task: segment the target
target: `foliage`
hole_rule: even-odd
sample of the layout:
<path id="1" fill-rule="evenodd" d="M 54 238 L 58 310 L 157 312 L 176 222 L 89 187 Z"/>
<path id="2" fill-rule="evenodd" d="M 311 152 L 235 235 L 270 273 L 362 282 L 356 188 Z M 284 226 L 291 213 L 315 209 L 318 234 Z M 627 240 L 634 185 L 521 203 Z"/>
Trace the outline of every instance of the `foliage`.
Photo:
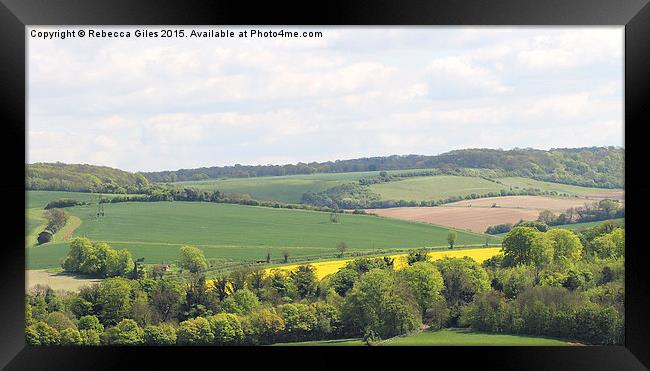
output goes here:
<path id="1" fill-rule="evenodd" d="M 252 291 L 248 289 L 240 289 L 235 292 L 232 296 L 228 297 L 222 301 L 221 306 L 223 311 L 230 313 L 241 314 L 249 314 L 260 306 L 258 297 Z"/>
<path id="2" fill-rule="evenodd" d="M 489 278 L 487 272 L 474 261 L 470 258 L 446 258 L 435 262 L 434 263 L 442 275 L 444 286 L 442 293 L 450 310 L 451 322 L 457 322 L 461 312 L 462 307 L 471 302 L 476 294 L 488 291 L 490 286 Z"/>
<path id="3" fill-rule="evenodd" d="M 214 339 L 214 334 L 208 320 L 202 317 L 198 317 L 187 320 L 180 323 L 177 332 L 177 344 L 182 345 L 206 345 L 211 343 Z"/>
<path id="4" fill-rule="evenodd" d="M 41 321 L 38 321 L 33 324 L 27 327 L 26 332 L 26 342 L 30 345 L 55 345 L 59 344 L 60 339 L 60 335 L 58 331 L 46 323 Z"/>
<path id="5" fill-rule="evenodd" d="M 69 327 L 71 328 L 66 328 L 60 331 L 60 345 L 72 345 L 74 346 L 83 345 L 84 340 L 79 331 L 73 327 Z"/>
<path id="6" fill-rule="evenodd" d="M 407 256 L 407 263 L 408 265 L 412 265 L 416 263 L 417 262 L 424 262 L 429 260 L 430 258 L 428 252 L 425 250 L 410 250 Z"/>
<path id="7" fill-rule="evenodd" d="M 207 262 L 203 253 L 201 250 L 193 246 L 185 246 L 181 247 L 180 252 L 180 256 L 178 262 L 179 267 L 186 269 L 192 273 L 197 273 L 205 270 L 208 266 Z"/>
<path id="8" fill-rule="evenodd" d="M 176 342 L 176 332 L 175 328 L 171 324 L 163 323 L 159 325 L 149 325 L 144 328 L 143 333 L 143 338 L 144 344 L 149 345 L 174 345 Z"/>
<path id="9" fill-rule="evenodd" d="M 138 193 L 148 186 L 149 182 L 141 173 L 131 173 L 107 167 L 83 164 L 66 164 L 58 162 L 56 163 L 38 163 L 26 165 L 26 189 L 35 190 L 76 191 L 103 193 Z"/>
<path id="10" fill-rule="evenodd" d="M 63 208 L 77 206 L 86 204 L 85 202 L 72 199 L 57 199 L 59 200 L 54 200 L 47 203 L 47 204 L 44 208 L 45 210 L 57 208 Z"/>
<path id="11" fill-rule="evenodd" d="M 221 345 L 236 345 L 242 342 L 244 334 L 243 332 L 242 325 L 239 319 L 236 315 L 228 313 L 222 313 L 209 317 L 207 319 L 214 335 L 214 343 Z"/>
<path id="12" fill-rule="evenodd" d="M 122 319 L 116 326 L 108 328 L 101 336 L 101 343 L 107 345 L 141 345 L 144 341 L 144 330 L 138 326 L 138 325 L 134 320 L 128 319 Z"/>
<path id="13" fill-rule="evenodd" d="M 415 299 L 411 297 L 409 290 L 403 290 L 401 285 L 391 271 L 375 269 L 363 274 L 346 296 L 342 312 L 343 321 L 353 332 L 362 333 L 372 331 L 382 338 L 386 338 L 407 333 L 419 328 L 421 321 L 420 309 L 417 304 Z"/>
<path id="14" fill-rule="evenodd" d="M 300 298 L 310 298 L 315 296 L 318 284 L 317 280 L 314 266 L 310 265 L 301 265 L 295 270 L 290 272 L 289 276 L 296 288 Z"/>
<path id="15" fill-rule="evenodd" d="M 93 242 L 84 237 L 76 237 L 70 244 L 70 249 L 62 264 L 63 269 L 68 272 L 82 274 L 99 277 L 106 277 L 125 276 L 130 273 L 133 266 L 133 261 L 129 250 L 115 250 L 111 246 L 104 242 Z"/>
<path id="16" fill-rule="evenodd" d="M 144 173 L 151 182 L 169 182 L 190 180 L 197 174 L 203 174 L 211 178 L 236 177 L 244 178 L 253 177 L 321 173 L 331 173 L 407 169 L 439 169 L 443 170 L 455 168 L 501 169 L 513 175 L 528 177 L 541 180 L 594 187 L 598 186 L 607 188 L 622 187 L 624 152 L 622 148 L 608 147 L 591 147 L 593 148 L 554 149 L 547 151 L 531 149 L 495 150 L 491 149 L 471 149 L 457 150 L 434 156 L 417 155 L 376 157 L 308 164 L 242 166 L 242 165 Z"/>
<path id="17" fill-rule="evenodd" d="M 502 224 L 491 226 L 487 228 L 485 233 L 494 235 L 497 234 L 506 233 L 510 231 L 513 227 L 513 225 L 509 223 L 504 223 L 506 224 Z"/>
<path id="18" fill-rule="evenodd" d="M 457 232 L 452 230 L 448 231 L 447 240 L 449 247 L 449 249 L 453 249 L 454 244 L 457 238 Z"/>

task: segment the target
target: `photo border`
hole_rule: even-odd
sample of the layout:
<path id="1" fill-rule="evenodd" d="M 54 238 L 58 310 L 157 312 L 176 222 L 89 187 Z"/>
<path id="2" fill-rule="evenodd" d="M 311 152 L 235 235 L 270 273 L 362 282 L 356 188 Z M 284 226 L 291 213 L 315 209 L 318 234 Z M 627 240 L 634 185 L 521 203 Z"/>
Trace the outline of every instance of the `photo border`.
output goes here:
<path id="1" fill-rule="evenodd" d="M 650 7 L 645 0 L 608 1 L 604 0 L 553 0 L 547 1 L 513 0 L 376 1 L 372 3 L 352 0 L 320 3 L 267 2 L 255 5 L 246 2 L 222 1 L 215 2 L 154 0 L 138 1 L 61 0 L 48 2 L 36 0 L 0 0 L 0 84 L 3 94 L 0 109 L 4 131 L 2 136 L 5 166 L 9 171 L 1 186 L 10 206 L 5 215 L 4 229 L 9 232 L 0 261 L 0 334 L 0 366 L 9 369 L 104 369 L 133 368 L 136 364 L 168 369 L 174 365 L 188 365 L 199 360 L 211 362 L 216 367 L 224 367 L 227 359 L 238 360 L 242 368 L 250 365 L 286 367 L 303 365 L 307 368 L 365 366 L 404 367 L 415 361 L 436 362 L 441 358 L 466 367 L 509 369 L 569 369 L 610 370 L 645 369 L 649 364 L 650 296 L 648 263 L 644 260 L 641 224 L 650 186 L 641 179 L 645 161 L 642 130 L 650 123 L 648 95 L 650 90 Z M 26 90 L 26 25 L 259 25 L 463 25 L 467 26 L 614 25 L 625 26 L 625 185 L 626 211 L 631 222 L 626 221 L 625 304 L 625 346 L 545 347 L 394 347 L 327 348 L 249 347 L 27 347 L 24 338 L 25 262 L 24 237 L 16 231 L 25 229 L 16 215 L 24 213 Z"/>

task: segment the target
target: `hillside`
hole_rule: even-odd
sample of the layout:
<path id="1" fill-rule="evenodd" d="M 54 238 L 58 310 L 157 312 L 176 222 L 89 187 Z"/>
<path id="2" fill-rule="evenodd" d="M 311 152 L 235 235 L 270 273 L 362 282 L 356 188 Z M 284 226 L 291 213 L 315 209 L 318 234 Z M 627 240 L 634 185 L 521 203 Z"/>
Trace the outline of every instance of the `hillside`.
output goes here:
<path id="1" fill-rule="evenodd" d="M 329 213 L 223 204 L 188 202 L 162 202 L 142 203 L 132 202 L 107 205 L 104 217 L 97 218 L 95 206 L 87 205 L 65 209 L 69 214 L 80 219 L 81 223 L 71 236 L 86 236 L 94 240 L 106 241 L 115 248 L 126 248 L 136 257 L 145 257 L 148 263 L 177 260 L 181 245 L 188 244 L 200 247 L 207 258 L 222 263 L 238 263 L 263 259 L 269 251 L 274 262 L 280 262 L 283 250 L 289 250 L 291 258 L 307 258 L 334 257 L 337 253 L 336 246 L 343 240 L 349 247 L 349 253 L 360 252 L 364 253 L 406 250 L 421 247 L 442 247 L 447 245 L 448 228 L 364 215 L 341 215 L 339 223 L 331 223 Z M 69 250 L 68 243 L 62 241 L 28 249 L 28 269 L 37 269 L 58 267 L 61 260 Z M 480 245 L 486 243 L 486 236 L 458 230 L 457 246 Z M 498 238 L 488 237 L 491 243 L 499 242 Z"/>
<path id="2" fill-rule="evenodd" d="M 552 149 L 548 151 L 532 149 L 497 150 L 493 149 L 469 149 L 457 150 L 434 156 L 416 155 L 399 155 L 320 162 L 302 163 L 282 165 L 240 165 L 191 169 L 182 169 L 174 171 L 146 172 L 142 174 L 153 182 L 170 182 L 224 178 L 239 178 L 320 173 L 333 173 L 390 170 L 425 169 L 474 168 L 500 170 L 504 172 L 503 176 L 520 176 L 547 181 L 592 187 L 611 188 L 623 188 L 624 149 L 615 147 L 590 147 L 588 148 Z"/>
<path id="3" fill-rule="evenodd" d="M 109 167 L 84 164 L 67 164 L 59 162 L 55 163 L 38 163 L 26 165 L 26 190 L 35 190 L 64 191 L 108 193 L 138 193 L 148 186 L 149 182 L 145 177 L 138 173 L 132 173 Z"/>

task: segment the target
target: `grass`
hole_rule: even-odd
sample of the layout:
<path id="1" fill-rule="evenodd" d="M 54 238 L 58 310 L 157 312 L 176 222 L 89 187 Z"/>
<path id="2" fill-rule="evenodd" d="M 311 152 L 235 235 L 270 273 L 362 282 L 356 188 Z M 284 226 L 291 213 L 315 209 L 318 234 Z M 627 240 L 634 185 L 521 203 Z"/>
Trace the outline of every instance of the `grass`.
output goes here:
<path id="1" fill-rule="evenodd" d="M 454 196 L 465 196 L 473 193 L 478 194 L 485 194 L 491 192 L 497 192 L 504 188 L 503 185 L 477 177 L 469 177 L 440 175 L 442 176 L 435 176 L 413 177 L 398 181 L 370 185 L 370 189 L 374 192 L 377 193 L 385 200 L 404 200 L 408 201 L 433 200 L 445 199 Z"/>
<path id="2" fill-rule="evenodd" d="M 540 181 L 519 177 L 510 177 L 497 179 L 504 184 L 489 181 L 478 177 L 446 176 L 431 176 L 407 178 L 400 181 L 376 184 L 369 186 L 372 191 L 381 195 L 383 200 L 404 200 L 408 201 L 437 200 L 445 199 L 454 196 L 466 196 L 473 193 L 480 194 L 486 194 L 490 192 L 498 192 L 503 189 L 512 189 L 535 188 L 544 191 L 553 191 L 565 193 L 574 196 L 579 196 L 596 192 L 616 192 L 621 190 L 613 190 L 597 188 L 592 188 Z"/>
<path id="3" fill-rule="evenodd" d="M 188 202 L 158 202 L 146 203 L 130 202 L 105 205 L 105 217 L 96 218 L 94 206 L 80 206 L 66 209 L 71 215 L 79 218 L 81 223 L 71 236 L 86 236 L 93 240 L 105 241 L 117 248 L 126 248 L 131 251 L 134 257 L 144 257 L 147 263 L 170 262 L 177 260 L 179 248 L 185 244 L 197 245 L 204 251 L 206 258 L 221 262 L 234 262 L 262 260 L 270 250 L 274 262 L 281 258 L 281 252 L 286 249 L 292 258 L 312 258 L 333 257 L 336 253 L 336 245 L 343 240 L 349 247 L 349 252 L 375 252 L 382 253 L 420 247 L 445 246 L 448 229 L 424 224 L 365 215 L 341 215 L 340 223 L 330 223 L 328 213 L 299 210 L 279 209 L 227 204 Z M 29 270 L 56 267 L 69 250 L 66 242 L 55 239 L 54 242 L 27 249 Z M 458 231 L 457 246 L 485 244 L 484 235 Z"/>
<path id="4" fill-rule="evenodd" d="M 234 178 L 214 179 L 199 181 L 191 181 L 170 183 L 178 188 L 187 187 L 212 190 L 217 189 L 226 193 L 248 193 L 255 199 L 270 201 L 278 201 L 292 203 L 298 203 L 305 192 L 320 192 L 338 185 L 346 183 L 357 183 L 360 178 L 378 176 L 380 171 L 369 171 L 365 172 L 329 173 L 283 176 L 274 176 L 243 178 Z M 414 170 L 388 170 L 387 174 L 398 174 L 406 172 L 422 172 L 430 169 L 416 169 Z M 487 183 L 495 184 L 479 178 L 471 178 L 481 180 Z"/>
<path id="5" fill-rule="evenodd" d="M 536 188 L 545 191 L 553 191 L 565 193 L 574 196 L 580 196 L 597 192 L 617 192 L 621 189 L 613 189 L 593 188 L 557 183 L 535 180 L 529 178 L 517 177 L 508 177 L 504 178 L 499 178 L 498 180 L 508 186 L 512 186 L 515 190 L 518 186 L 519 189 L 528 188 Z"/>
<path id="6" fill-rule="evenodd" d="M 394 338 L 381 343 L 381 345 L 400 346 L 504 346 L 564 346 L 571 345 L 567 342 L 555 339 L 514 335 L 484 333 L 478 332 L 474 332 L 464 329 L 443 329 L 443 330 L 431 332 L 430 331 L 422 332 L 407 336 Z"/>
<path id="7" fill-rule="evenodd" d="M 194 181 L 171 183 L 177 187 L 192 187 L 201 189 L 218 190 L 227 193 L 248 193 L 255 199 L 270 201 L 278 201 L 290 203 L 298 203 L 305 192 L 320 192 L 341 184 L 358 182 L 359 178 L 377 176 L 380 172 L 332 173 L 326 174 L 316 174 L 243 178 L 234 178 L 199 181 Z"/>
<path id="8" fill-rule="evenodd" d="M 567 346 L 572 344 L 561 340 L 549 338 L 475 332 L 465 329 L 445 329 L 438 331 L 427 331 L 390 339 L 381 342 L 377 345 L 384 346 Z M 360 339 L 355 337 L 351 339 L 331 340 L 273 344 L 277 346 L 361 346 L 366 344 Z"/>
<path id="9" fill-rule="evenodd" d="M 619 218 L 615 219 L 611 219 L 598 221 L 579 223 L 568 224 L 562 225 L 552 226 L 548 229 L 565 229 L 572 230 L 578 232 L 590 228 L 594 227 L 602 223 L 609 222 L 620 223 L 624 223 L 624 218 Z M 503 238 L 508 233 L 502 233 L 493 235 L 494 237 Z"/>
<path id="10" fill-rule="evenodd" d="M 28 191 L 26 194 L 26 208 L 28 209 L 37 208 L 42 209 L 51 201 L 61 199 L 73 199 L 84 202 L 96 202 L 97 198 L 100 196 L 104 198 L 111 198 L 117 196 L 110 194 L 84 193 L 80 192 L 49 191 Z"/>
<path id="11" fill-rule="evenodd" d="M 272 344 L 272 346 L 361 346 L 365 345 L 362 339 L 358 338 L 353 338 L 349 339 L 336 339 L 330 340 L 312 341 L 302 342 L 280 343 Z"/>
<path id="12" fill-rule="evenodd" d="M 609 222 L 618 223 L 624 223 L 624 218 L 616 218 L 618 219 L 613 219 L 597 221 L 590 222 L 578 223 L 562 225 L 554 226 L 550 227 L 550 229 L 556 229 L 558 228 L 579 231 L 590 228 L 594 227 L 602 223 Z"/>

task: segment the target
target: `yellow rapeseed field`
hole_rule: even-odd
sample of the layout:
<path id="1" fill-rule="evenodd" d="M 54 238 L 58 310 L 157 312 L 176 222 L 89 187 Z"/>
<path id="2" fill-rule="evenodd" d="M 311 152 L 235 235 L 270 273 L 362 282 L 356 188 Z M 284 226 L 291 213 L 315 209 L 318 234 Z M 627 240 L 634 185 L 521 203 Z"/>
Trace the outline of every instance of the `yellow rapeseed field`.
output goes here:
<path id="1" fill-rule="evenodd" d="M 480 263 L 489 258 L 495 255 L 500 251 L 500 247 L 482 248 L 458 250 L 434 251 L 429 252 L 430 260 L 438 260 L 447 257 L 463 257 L 467 256 Z M 354 259 L 345 259 L 341 260 L 309 263 L 316 268 L 316 275 L 319 280 L 328 275 L 336 272 L 341 268 L 345 266 L 347 262 Z M 387 255 L 395 260 L 395 269 L 400 269 L 407 265 L 406 260 L 407 254 Z M 287 272 L 295 270 L 300 265 L 308 264 L 304 263 L 266 269 L 266 274 L 276 270 L 287 271 Z"/>

